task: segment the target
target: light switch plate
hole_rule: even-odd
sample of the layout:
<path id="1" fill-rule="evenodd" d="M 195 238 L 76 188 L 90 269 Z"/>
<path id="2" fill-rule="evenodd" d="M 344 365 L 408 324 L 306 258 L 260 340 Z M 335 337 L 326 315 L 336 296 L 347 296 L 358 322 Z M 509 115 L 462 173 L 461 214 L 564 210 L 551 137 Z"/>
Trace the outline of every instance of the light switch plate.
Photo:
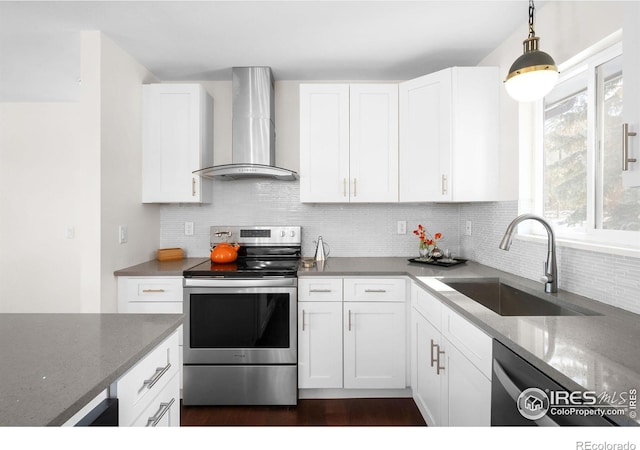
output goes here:
<path id="1" fill-rule="evenodd" d="M 194 222 L 190 221 L 188 221 L 184 223 L 185 229 L 184 227 L 184 232 L 186 236 L 193 236 L 194 232 Z"/>
<path id="2" fill-rule="evenodd" d="M 128 230 L 126 225 L 120 225 L 119 228 L 119 233 L 118 235 L 120 244 L 124 244 L 128 242 Z"/>
<path id="3" fill-rule="evenodd" d="M 407 226 L 407 222 L 405 221 L 397 221 L 397 234 L 402 235 L 406 234 Z"/>

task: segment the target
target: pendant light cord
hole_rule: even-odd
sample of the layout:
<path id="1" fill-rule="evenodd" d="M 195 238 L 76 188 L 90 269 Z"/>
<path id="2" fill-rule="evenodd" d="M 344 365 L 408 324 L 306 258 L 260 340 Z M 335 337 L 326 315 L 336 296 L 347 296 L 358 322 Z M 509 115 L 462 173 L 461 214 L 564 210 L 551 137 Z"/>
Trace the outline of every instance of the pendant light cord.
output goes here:
<path id="1" fill-rule="evenodd" d="M 533 38 L 535 37 L 534 24 L 534 12 L 535 8 L 533 0 L 530 0 L 529 3 L 529 38 Z"/>

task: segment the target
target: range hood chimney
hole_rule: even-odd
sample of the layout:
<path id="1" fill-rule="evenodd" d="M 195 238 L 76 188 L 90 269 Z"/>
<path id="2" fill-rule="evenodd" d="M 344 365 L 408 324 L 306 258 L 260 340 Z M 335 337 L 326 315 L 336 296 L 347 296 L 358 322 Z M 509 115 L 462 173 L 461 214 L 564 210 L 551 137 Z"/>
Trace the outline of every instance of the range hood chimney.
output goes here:
<path id="1" fill-rule="evenodd" d="M 298 179 L 297 172 L 275 166 L 275 116 L 274 83 L 272 72 L 269 67 L 233 67 L 232 75 L 232 164 L 220 165 L 194 171 L 194 174 L 210 178 L 229 180 L 251 178 L 268 178 L 289 181 Z"/>

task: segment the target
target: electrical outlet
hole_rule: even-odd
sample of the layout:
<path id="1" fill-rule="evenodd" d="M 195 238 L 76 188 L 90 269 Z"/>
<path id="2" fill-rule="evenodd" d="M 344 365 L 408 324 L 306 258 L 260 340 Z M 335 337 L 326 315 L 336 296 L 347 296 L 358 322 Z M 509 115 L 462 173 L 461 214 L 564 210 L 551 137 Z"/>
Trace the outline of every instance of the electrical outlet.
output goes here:
<path id="1" fill-rule="evenodd" d="M 471 236 L 472 234 L 472 221 L 467 220 L 466 222 L 465 229 L 465 235 L 467 236 Z"/>
<path id="2" fill-rule="evenodd" d="M 120 225 L 119 228 L 119 232 L 118 236 L 119 240 L 119 244 L 124 244 L 128 242 L 128 230 L 126 225 Z"/>
<path id="3" fill-rule="evenodd" d="M 405 221 L 397 221 L 397 234 L 402 235 L 406 234 L 407 226 L 407 222 Z"/>
<path id="4" fill-rule="evenodd" d="M 186 222 L 185 221 L 184 227 L 185 225 L 184 232 L 187 237 L 188 236 L 193 236 L 194 232 L 194 222 L 190 221 Z"/>

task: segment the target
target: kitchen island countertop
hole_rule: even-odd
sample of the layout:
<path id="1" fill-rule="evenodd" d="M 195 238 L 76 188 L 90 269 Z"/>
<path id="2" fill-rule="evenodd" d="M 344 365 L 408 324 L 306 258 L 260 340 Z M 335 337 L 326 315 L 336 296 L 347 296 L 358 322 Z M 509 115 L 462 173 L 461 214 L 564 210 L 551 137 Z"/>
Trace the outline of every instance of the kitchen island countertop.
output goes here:
<path id="1" fill-rule="evenodd" d="M 183 314 L 0 314 L 0 426 L 40 426 L 61 425 L 108 387 L 182 324 Z"/>

